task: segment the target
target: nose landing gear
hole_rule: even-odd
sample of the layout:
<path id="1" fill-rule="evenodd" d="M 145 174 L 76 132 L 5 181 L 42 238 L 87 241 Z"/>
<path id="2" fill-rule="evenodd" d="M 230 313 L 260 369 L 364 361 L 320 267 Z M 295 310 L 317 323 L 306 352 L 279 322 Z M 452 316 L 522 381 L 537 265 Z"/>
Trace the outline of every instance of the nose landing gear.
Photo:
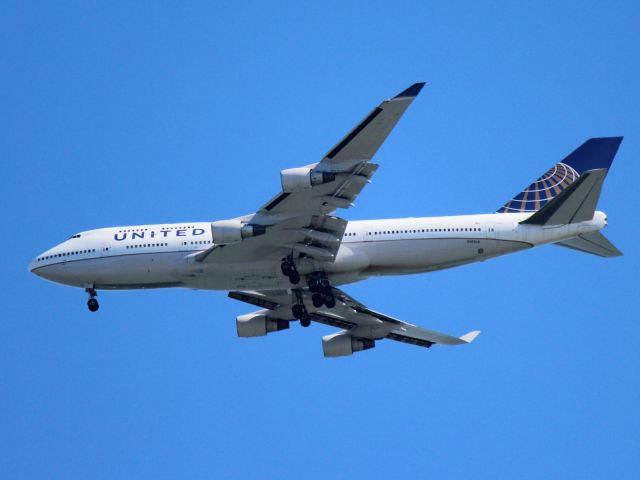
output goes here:
<path id="1" fill-rule="evenodd" d="M 99 308 L 99 304 L 96 298 L 97 294 L 96 290 L 92 287 L 88 287 L 84 289 L 88 294 L 89 295 L 89 299 L 87 302 L 88 309 L 92 312 L 96 312 Z"/>
<path id="2" fill-rule="evenodd" d="M 90 298 L 87 303 L 88 307 L 88 308 L 91 312 L 95 312 L 99 309 L 99 305 L 98 301 L 94 298 Z"/>

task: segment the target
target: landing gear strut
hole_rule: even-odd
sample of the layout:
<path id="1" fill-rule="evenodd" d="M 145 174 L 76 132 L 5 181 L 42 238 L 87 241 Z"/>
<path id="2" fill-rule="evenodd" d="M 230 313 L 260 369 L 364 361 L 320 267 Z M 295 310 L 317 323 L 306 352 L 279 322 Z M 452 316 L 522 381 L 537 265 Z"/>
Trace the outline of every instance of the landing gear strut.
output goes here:
<path id="1" fill-rule="evenodd" d="M 292 316 L 300 321 L 301 326 L 306 327 L 310 326 L 311 320 L 305 306 L 304 306 L 302 294 L 299 290 L 295 290 L 294 294 L 296 298 L 296 303 L 292 307 Z"/>
<path id="2" fill-rule="evenodd" d="M 87 302 L 88 309 L 92 312 L 96 312 L 99 308 L 99 304 L 96 298 L 97 294 L 96 290 L 92 287 L 88 287 L 84 289 L 88 294 L 89 295 L 89 299 Z"/>

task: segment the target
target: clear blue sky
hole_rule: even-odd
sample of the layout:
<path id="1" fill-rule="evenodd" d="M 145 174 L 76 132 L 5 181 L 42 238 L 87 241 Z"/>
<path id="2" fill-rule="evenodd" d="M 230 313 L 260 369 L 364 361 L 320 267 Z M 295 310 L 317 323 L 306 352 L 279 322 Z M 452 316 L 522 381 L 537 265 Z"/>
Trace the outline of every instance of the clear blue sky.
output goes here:
<path id="1" fill-rule="evenodd" d="M 618 478 L 639 478 L 640 424 L 638 278 L 639 85 L 638 2 L 628 2 L 296 2 L 7 2 L 0 18 L 0 179 L 2 186 L 2 319 L 0 323 L 0 477 L 7 478 Z M 492 212 L 589 136 L 626 136 L 607 180 L 600 206 L 610 217 L 607 235 L 627 256 L 606 260 L 551 246 L 437 274 L 370 280 L 345 289 L 376 310 L 455 335 L 479 328 L 483 333 L 472 346 L 426 350 L 384 341 L 374 350 L 345 359 L 323 359 L 320 337 L 333 330 L 316 324 L 249 341 L 236 338 L 234 317 L 252 309 L 217 292 L 178 290 L 102 293 L 99 314 L 88 314 L 84 291 L 42 281 L 25 269 L 32 257 L 78 231 L 104 226 L 229 218 L 253 211 L 279 190 L 279 170 L 315 162 L 377 103 L 418 80 L 428 83 L 375 159 L 382 166 L 354 209 L 343 214 L 350 219 Z"/>

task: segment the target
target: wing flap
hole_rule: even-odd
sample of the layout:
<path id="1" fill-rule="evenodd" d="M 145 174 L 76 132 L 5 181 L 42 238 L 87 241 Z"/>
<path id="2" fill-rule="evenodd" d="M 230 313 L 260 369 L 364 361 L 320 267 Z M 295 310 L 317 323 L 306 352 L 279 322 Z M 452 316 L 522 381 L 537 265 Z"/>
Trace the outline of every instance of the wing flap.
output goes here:
<path id="1" fill-rule="evenodd" d="M 396 341 L 413 345 L 429 348 L 436 343 L 426 340 L 400 334 L 394 333 L 393 332 L 388 334 L 386 338 Z"/>
<path id="2" fill-rule="evenodd" d="M 303 215 L 282 220 L 272 225 L 267 225 L 265 234 L 244 239 L 240 243 L 225 245 L 215 245 L 203 251 L 193 255 L 194 261 L 206 263 L 216 262 L 223 263 L 243 262 L 270 259 L 276 260 L 290 253 L 292 249 L 306 254 L 315 256 L 322 261 L 333 262 L 338 251 L 348 221 L 337 217 L 326 215 Z"/>
<path id="3" fill-rule="evenodd" d="M 457 337 L 409 324 L 405 324 L 399 329 L 394 330 L 386 337 L 406 343 L 410 343 L 427 347 L 427 348 L 434 344 L 449 345 L 449 346 L 467 344 L 472 342 L 480 333 L 480 331 L 472 331 L 460 337 Z"/>
<path id="4" fill-rule="evenodd" d="M 228 297 L 233 299 L 247 303 L 253 305 L 270 310 L 275 310 L 281 307 L 281 306 L 278 302 L 270 300 L 266 296 L 256 292 L 235 291 L 231 291 L 228 293 Z"/>

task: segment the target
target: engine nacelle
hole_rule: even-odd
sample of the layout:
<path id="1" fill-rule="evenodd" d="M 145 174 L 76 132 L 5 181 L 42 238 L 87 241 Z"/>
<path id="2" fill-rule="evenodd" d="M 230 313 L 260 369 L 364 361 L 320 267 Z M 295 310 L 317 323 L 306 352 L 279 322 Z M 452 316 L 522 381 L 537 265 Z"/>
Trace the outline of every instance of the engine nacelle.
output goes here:
<path id="1" fill-rule="evenodd" d="M 375 341 L 370 339 L 356 338 L 351 335 L 347 332 L 343 331 L 335 334 L 325 336 L 322 338 L 323 346 L 323 352 L 325 357 L 334 357 L 351 355 L 355 352 L 361 351 L 375 347 Z"/>
<path id="2" fill-rule="evenodd" d="M 336 177 L 335 173 L 327 172 L 312 172 L 311 168 L 303 167 L 298 168 L 286 169 L 281 171 L 281 181 L 283 192 L 292 192 L 309 189 L 316 185 L 320 185 L 334 181 Z"/>
<path id="3" fill-rule="evenodd" d="M 289 328 L 289 321 L 287 320 L 269 318 L 267 314 L 267 309 L 239 316 L 236 319 L 237 333 L 239 337 L 245 338 L 261 336 L 265 336 L 268 333 L 283 330 Z"/>
<path id="4" fill-rule="evenodd" d="M 246 224 L 238 220 L 222 220 L 211 223 L 212 235 L 213 243 L 221 245 L 237 243 L 243 239 L 264 234 L 266 231 L 266 227 L 262 225 Z"/>

